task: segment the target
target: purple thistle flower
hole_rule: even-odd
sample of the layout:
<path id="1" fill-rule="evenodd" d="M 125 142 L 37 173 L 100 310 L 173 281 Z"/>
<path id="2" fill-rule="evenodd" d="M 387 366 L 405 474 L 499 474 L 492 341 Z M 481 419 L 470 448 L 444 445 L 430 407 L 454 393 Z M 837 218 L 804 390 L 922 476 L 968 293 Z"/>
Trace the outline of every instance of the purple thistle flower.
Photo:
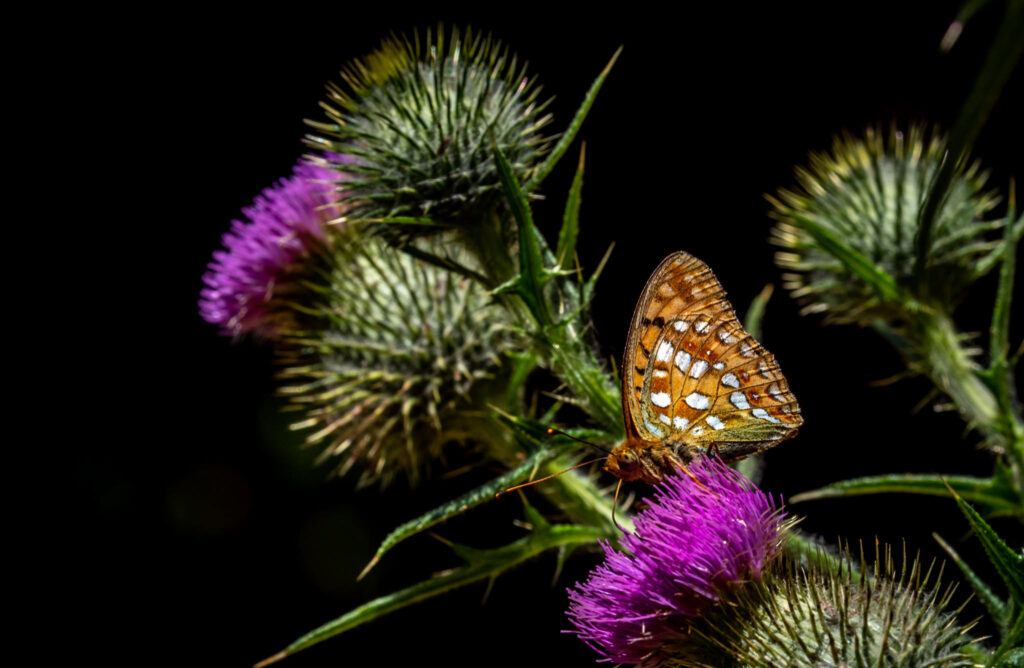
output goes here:
<path id="1" fill-rule="evenodd" d="M 220 326 L 223 334 L 238 335 L 253 331 L 271 337 L 280 333 L 284 323 L 269 312 L 270 301 L 287 283 L 286 278 L 302 271 L 301 262 L 310 255 L 315 245 L 326 240 L 325 223 L 340 215 L 339 205 L 330 206 L 341 198 L 334 183 L 342 177 L 338 173 L 313 164 L 299 163 L 291 176 L 284 178 L 255 198 L 252 205 L 241 210 L 246 220 L 234 220 L 222 239 L 225 250 L 216 250 L 203 280 L 205 286 L 200 292 L 199 313 L 206 321 Z"/>
<path id="2" fill-rule="evenodd" d="M 690 619 L 699 615 L 708 606 L 714 604 L 729 587 L 757 579 L 779 550 L 784 513 L 777 509 L 771 497 L 757 489 L 750 481 L 718 460 L 704 457 L 692 464 L 689 469 L 703 483 L 703 488 L 684 474 L 669 476 L 655 488 L 654 499 L 635 519 L 636 534 L 623 535 L 620 552 L 604 542 L 605 562 L 592 571 L 586 583 L 569 590 L 570 605 L 568 613 L 576 634 L 607 660 L 633 664 L 654 659 L 665 644 L 685 642 Z"/>

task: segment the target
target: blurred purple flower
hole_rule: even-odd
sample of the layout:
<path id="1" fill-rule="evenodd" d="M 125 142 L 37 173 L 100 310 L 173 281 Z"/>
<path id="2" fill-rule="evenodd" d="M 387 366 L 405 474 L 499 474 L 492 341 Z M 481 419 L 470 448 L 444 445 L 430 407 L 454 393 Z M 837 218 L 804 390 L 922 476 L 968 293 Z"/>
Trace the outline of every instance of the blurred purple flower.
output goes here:
<path id="1" fill-rule="evenodd" d="M 718 600 L 728 587 L 760 578 L 763 570 L 779 550 L 784 513 L 777 509 L 771 497 L 757 489 L 749 480 L 716 459 L 705 457 L 693 463 L 689 468 L 705 487 L 701 487 L 684 474 L 669 476 L 655 488 L 654 498 L 635 520 L 636 534 L 626 534 L 621 540 L 622 552 L 604 542 L 605 562 L 592 571 L 587 582 L 569 590 L 570 605 L 568 613 L 576 635 L 611 662 L 637 663 L 657 658 L 659 648 L 673 642 L 685 642 L 690 619 Z"/>
<path id="2" fill-rule="evenodd" d="M 309 256 L 314 245 L 325 240 L 325 223 L 340 215 L 339 205 L 334 205 L 340 198 L 335 182 L 342 178 L 340 174 L 320 166 L 300 162 L 289 177 L 284 178 L 255 198 L 252 205 L 241 210 L 246 220 L 234 220 L 222 239 L 225 250 L 216 250 L 203 280 L 205 286 L 200 292 L 199 313 L 206 321 L 220 326 L 223 334 L 236 335 L 254 332 L 267 336 L 278 335 L 282 323 L 267 311 L 275 292 L 280 293 L 288 277 L 301 270 L 301 261 Z"/>

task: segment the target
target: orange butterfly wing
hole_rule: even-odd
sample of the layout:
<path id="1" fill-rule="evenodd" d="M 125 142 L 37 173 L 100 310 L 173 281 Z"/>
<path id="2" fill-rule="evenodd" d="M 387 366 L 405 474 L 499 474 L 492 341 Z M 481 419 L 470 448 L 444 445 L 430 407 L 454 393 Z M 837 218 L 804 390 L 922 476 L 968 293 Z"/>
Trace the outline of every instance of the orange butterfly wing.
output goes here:
<path id="1" fill-rule="evenodd" d="M 655 444 L 682 444 L 706 451 L 715 447 L 725 461 L 736 460 L 772 446 L 794 435 L 802 422 L 799 408 L 773 356 L 744 330 L 726 297 L 722 286 L 706 264 L 681 250 L 667 257 L 652 274 L 635 309 L 628 336 L 622 371 L 623 414 L 628 439 Z"/>

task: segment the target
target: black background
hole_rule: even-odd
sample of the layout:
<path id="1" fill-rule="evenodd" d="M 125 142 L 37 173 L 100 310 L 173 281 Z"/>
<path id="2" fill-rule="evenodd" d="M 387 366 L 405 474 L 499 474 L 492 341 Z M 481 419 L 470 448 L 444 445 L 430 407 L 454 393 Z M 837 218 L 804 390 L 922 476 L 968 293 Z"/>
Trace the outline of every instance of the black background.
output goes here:
<path id="1" fill-rule="evenodd" d="M 343 62 L 372 50 L 383 35 L 447 20 L 491 31 L 519 51 L 554 99 L 555 130 L 563 129 L 591 82 L 620 43 L 626 47 L 580 134 L 588 145 L 579 255 L 592 270 L 611 241 L 617 244 L 595 300 L 593 317 L 603 356 L 620 357 L 632 308 L 651 270 L 670 251 L 684 248 L 710 263 L 741 313 L 767 282 L 778 282 L 763 194 L 792 183 L 792 169 L 839 131 L 895 122 L 932 121 L 949 128 L 995 33 L 1001 4 L 983 10 L 948 56 L 936 49 L 958 3 L 866 3 L 822 6 L 687 11 L 621 6 L 558 17 L 546 6 L 458 10 L 421 5 L 412 11 L 388 5 L 227 16 L 153 14 L 108 42 L 90 38 L 81 48 L 98 58 L 79 99 L 108 120 L 97 137 L 118 185 L 92 202 L 119 224 L 111 260 L 98 263 L 96 292 L 116 321 L 93 355 L 100 390 L 85 397 L 107 443 L 72 454 L 74 504 L 65 516 L 69 588 L 60 596 L 74 623 L 73 645 L 98 645 L 109 661 L 144 665 L 249 665 L 352 607 L 459 563 L 440 543 L 424 535 L 401 544 L 361 583 L 354 578 L 390 529 L 494 475 L 487 470 L 418 487 L 354 490 L 354 479 L 328 479 L 277 411 L 269 350 L 251 341 L 231 342 L 196 315 L 200 278 L 229 221 L 263 188 L 288 173 L 302 151 L 303 118 L 321 118 L 316 102 Z M 801 318 L 790 298 L 778 290 L 768 307 L 762 342 L 776 354 L 807 419 L 802 434 L 769 453 L 762 488 L 787 497 L 845 477 L 890 472 L 936 472 L 987 475 L 992 465 L 955 413 L 911 412 L 930 387 L 923 379 L 870 387 L 902 369 L 899 358 L 872 332 L 821 326 L 816 318 Z M 585 577 L 598 554 L 581 551 L 552 588 L 554 558 L 549 554 L 499 579 L 483 606 L 484 585 L 473 586 L 376 621 L 290 659 L 285 666 L 441 663 L 445 665 L 590 664 L 595 655 L 565 630 L 565 587 Z M 805 529 L 829 538 L 902 541 L 930 558 L 940 553 L 929 532 L 938 531 L 978 564 L 983 558 L 951 500 L 890 495 L 799 505 Z M 1021 165 L 1022 76 L 1016 72 L 975 150 L 1001 190 Z M 507 497 L 437 529 L 440 535 L 479 546 L 495 546 L 520 536 L 518 501 Z M 541 229 L 552 239 L 572 174 L 579 142 L 548 181 L 535 213 Z M 986 332 L 994 282 L 984 279 L 957 313 L 965 330 Z M 1005 521 L 996 526 L 1008 534 L 1019 529 Z"/>

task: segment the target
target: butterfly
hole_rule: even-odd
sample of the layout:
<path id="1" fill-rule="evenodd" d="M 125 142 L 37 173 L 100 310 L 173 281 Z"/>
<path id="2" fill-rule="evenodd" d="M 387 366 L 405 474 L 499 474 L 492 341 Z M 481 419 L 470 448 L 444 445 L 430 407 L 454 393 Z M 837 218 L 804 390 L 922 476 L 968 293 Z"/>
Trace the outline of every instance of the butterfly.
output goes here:
<path id="1" fill-rule="evenodd" d="M 641 480 L 654 484 L 672 471 L 688 472 L 686 465 L 701 454 L 717 454 L 725 463 L 735 461 L 769 448 L 795 435 L 803 421 L 799 407 L 773 356 L 743 329 L 722 287 L 706 263 L 680 250 L 663 260 L 648 281 L 637 304 L 629 329 L 622 367 L 622 409 L 627 438 L 608 455 L 604 469 L 624 481 Z"/>

